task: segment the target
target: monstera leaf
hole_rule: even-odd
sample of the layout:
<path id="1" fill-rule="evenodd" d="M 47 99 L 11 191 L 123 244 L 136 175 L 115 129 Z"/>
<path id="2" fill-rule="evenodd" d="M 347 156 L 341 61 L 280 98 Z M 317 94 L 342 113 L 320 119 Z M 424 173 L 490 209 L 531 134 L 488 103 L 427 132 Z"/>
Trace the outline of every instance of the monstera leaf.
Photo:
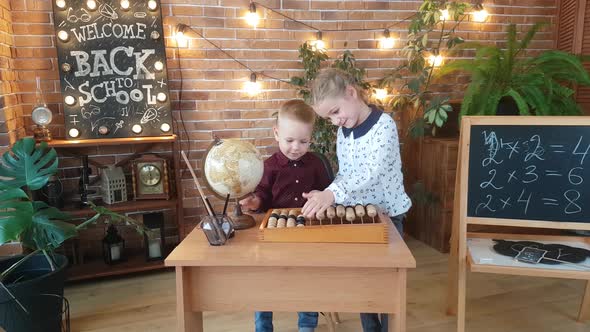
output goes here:
<path id="1" fill-rule="evenodd" d="M 28 226 L 21 235 L 21 240 L 26 247 L 35 249 L 52 250 L 60 246 L 64 241 L 77 235 L 76 225 L 64 222 L 72 218 L 69 215 L 60 211 L 56 208 L 48 206 L 45 202 L 32 201 L 33 213 L 29 214 L 29 220 L 24 221 Z"/>
<path id="2" fill-rule="evenodd" d="M 37 146 L 34 139 L 30 138 L 25 138 L 16 142 L 12 148 L 12 152 L 7 152 L 3 154 L 0 164 L 0 177 L 4 183 L 5 187 L 19 188 L 25 185 L 32 190 L 36 190 L 40 189 L 47 183 L 49 176 L 56 172 L 58 164 L 57 153 L 53 148 L 49 149 L 46 143 L 44 142 Z"/>
<path id="3" fill-rule="evenodd" d="M 3 244 L 8 241 L 19 241 L 20 234 L 30 227 L 31 221 L 31 217 L 33 214 L 33 207 L 26 194 L 21 188 L 7 188 L 5 183 L 0 183 L 0 244 Z"/>

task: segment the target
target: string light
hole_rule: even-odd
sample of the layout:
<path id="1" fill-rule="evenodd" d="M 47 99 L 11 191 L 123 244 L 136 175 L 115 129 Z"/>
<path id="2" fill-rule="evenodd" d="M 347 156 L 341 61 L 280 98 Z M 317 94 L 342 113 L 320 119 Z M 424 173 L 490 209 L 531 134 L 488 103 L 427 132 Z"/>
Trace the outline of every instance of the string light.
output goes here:
<path id="1" fill-rule="evenodd" d="M 428 57 L 428 62 L 431 67 L 440 67 L 443 63 L 443 59 L 442 55 L 438 54 L 437 55 L 433 54 Z"/>
<path id="2" fill-rule="evenodd" d="M 441 13 L 440 20 L 443 21 L 448 21 L 450 18 L 450 14 L 448 9 L 445 9 L 440 11 Z"/>
<path id="3" fill-rule="evenodd" d="M 488 11 L 485 9 L 480 9 L 482 10 L 475 11 L 472 13 L 473 17 L 473 21 L 481 23 L 486 21 L 489 15 Z"/>
<path id="4" fill-rule="evenodd" d="M 89 10 L 93 11 L 94 10 L 97 8 L 97 4 L 95 0 L 88 0 L 86 3 L 87 6 Z"/>
<path id="5" fill-rule="evenodd" d="M 254 97 L 258 95 L 261 91 L 261 86 L 259 82 L 257 81 L 257 77 L 255 73 L 251 73 L 250 80 L 244 83 L 243 89 L 246 94 L 251 97 Z"/>
<path id="6" fill-rule="evenodd" d="M 56 0 L 56 6 L 61 9 L 65 9 L 66 5 L 66 4 L 65 0 Z"/>
<path id="7" fill-rule="evenodd" d="M 156 10 L 157 6 L 157 2 L 154 0 L 149 0 L 148 3 L 148 8 L 152 11 Z"/>
<path id="8" fill-rule="evenodd" d="M 247 23 L 248 24 L 253 27 L 256 28 L 259 23 L 260 19 L 260 18 L 256 10 L 256 6 L 254 2 L 250 2 L 249 9 L 248 13 L 244 17 Z"/>
<path id="9" fill-rule="evenodd" d="M 188 39 L 185 35 L 184 33 L 184 29 L 185 25 L 178 24 L 177 26 L 177 30 L 175 34 L 175 36 L 176 42 L 178 47 L 184 48 L 188 47 Z"/>
<path id="10" fill-rule="evenodd" d="M 71 128 L 68 133 L 70 137 L 71 137 L 75 138 L 79 136 L 80 133 L 78 129 L 75 128 Z"/>
<path id="11" fill-rule="evenodd" d="M 136 134 L 140 134 L 142 131 L 143 130 L 141 125 L 137 124 L 134 124 L 132 127 L 132 131 Z"/>
<path id="12" fill-rule="evenodd" d="M 316 40 L 315 40 L 310 43 L 313 51 L 319 52 L 323 52 L 326 50 L 325 45 L 325 43 L 322 38 L 322 32 L 320 31 L 318 31 L 316 35 Z"/>
<path id="13" fill-rule="evenodd" d="M 374 98 L 378 100 L 383 101 L 388 98 L 388 92 L 386 88 L 381 88 L 383 89 L 374 89 L 374 95 L 373 93 Z"/>
<path id="14" fill-rule="evenodd" d="M 160 61 L 156 61 L 154 64 L 154 69 L 157 71 L 162 71 L 164 67 L 163 63 Z"/>
<path id="15" fill-rule="evenodd" d="M 161 102 L 165 102 L 167 99 L 167 95 L 165 93 L 161 92 L 159 94 L 158 92 L 156 99 L 157 97 L 157 100 Z"/>
<path id="16" fill-rule="evenodd" d="M 60 30 L 58 33 L 58 38 L 62 41 L 64 42 L 68 41 L 69 38 L 69 34 L 64 30 Z"/>
<path id="17" fill-rule="evenodd" d="M 395 44 L 395 40 L 394 38 L 390 36 L 390 32 L 389 29 L 385 29 L 382 37 L 380 43 L 380 48 L 385 49 L 390 49 L 394 48 Z"/>
<path id="18" fill-rule="evenodd" d="M 120 5 L 123 10 L 128 10 L 130 6 L 130 4 L 129 0 L 121 0 Z"/>

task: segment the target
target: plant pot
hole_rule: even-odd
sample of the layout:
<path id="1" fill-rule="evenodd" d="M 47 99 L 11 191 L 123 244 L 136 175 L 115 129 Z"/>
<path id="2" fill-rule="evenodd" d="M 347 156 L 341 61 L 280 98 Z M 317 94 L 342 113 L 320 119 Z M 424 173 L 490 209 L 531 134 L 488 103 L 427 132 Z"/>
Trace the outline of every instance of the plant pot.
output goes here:
<path id="1" fill-rule="evenodd" d="M 66 275 L 65 268 L 68 262 L 66 257 L 62 255 L 55 255 L 57 270 L 52 271 L 44 255 L 37 255 L 30 258 L 9 275 L 5 282 L 7 289 L 13 294 L 17 301 L 12 298 L 4 289 L 0 289 L 0 327 L 9 332 L 61 332 L 61 325 L 63 292 Z M 4 271 L 24 256 L 17 256 L 0 261 L 0 271 Z M 25 313 L 18 303 L 25 307 L 30 314 Z"/>
<path id="2" fill-rule="evenodd" d="M 516 103 L 512 97 L 510 97 L 506 96 L 501 98 L 498 104 L 496 112 L 496 115 L 512 115 L 516 116 L 521 114 L 520 113 L 518 107 Z"/>

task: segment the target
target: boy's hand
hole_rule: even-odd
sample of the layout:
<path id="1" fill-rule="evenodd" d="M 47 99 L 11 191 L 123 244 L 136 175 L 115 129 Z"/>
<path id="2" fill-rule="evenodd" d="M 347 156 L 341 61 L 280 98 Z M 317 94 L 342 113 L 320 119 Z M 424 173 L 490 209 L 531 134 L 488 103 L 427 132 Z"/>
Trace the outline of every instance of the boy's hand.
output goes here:
<path id="1" fill-rule="evenodd" d="M 307 201 L 302 209 L 302 213 L 305 217 L 310 218 L 314 218 L 317 212 L 323 213 L 327 208 L 333 204 L 335 199 L 333 194 L 330 190 L 326 189 L 327 190 L 321 191 L 314 190 L 308 193 L 303 193 L 302 196 L 307 199 Z"/>
<path id="2" fill-rule="evenodd" d="M 239 201 L 240 206 L 241 205 L 242 209 L 247 209 L 253 211 L 255 211 L 259 209 L 261 205 L 261 199 L 257 196 L 255 194 L 251 194 L 251 195 Z"/>

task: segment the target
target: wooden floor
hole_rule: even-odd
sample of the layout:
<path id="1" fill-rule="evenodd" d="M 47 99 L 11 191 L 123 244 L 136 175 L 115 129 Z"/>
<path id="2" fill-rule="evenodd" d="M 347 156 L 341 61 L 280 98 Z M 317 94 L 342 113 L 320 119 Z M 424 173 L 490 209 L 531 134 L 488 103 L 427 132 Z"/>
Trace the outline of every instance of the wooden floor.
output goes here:
<path id="1" fill-rule="evenodd" d="M 535 278 L 469 273 L 467 311 L 467 331 L 489 332 L 495 331 L 541 332 L 545 331 L 590 332 L 590 323 L 580 324 L 575 321 L 584 285 L 583 281 L 558 279 Z M 175 331 L 175 292 L 173 272 L 160 272 L 147 275 L 69 285 L 66 290 L 66 295 L 70 302 L 72 331 L 115 332 L 146 332 Z M 408 238 L 408 244 L 416 259 L 419 267 L 408 275 L 408 331 L 433 332 L 455 331 L 454 317 L 445 316 L 445 300 L 447 277 L 447 257 L 417 241 Z M 253 331 L 253 312 L 221 313 L 205 313 L 205 332 L 232 332 Z M 296 313 L 275 313 L 275 332 L 296 332 Z M 343 322 L 337 328 L 338 332 L 361 332 L 358 314 L 339 314 Z M 327 331 L 325 321 L 320 316 L 320 325 L 316 331 Z"/>

